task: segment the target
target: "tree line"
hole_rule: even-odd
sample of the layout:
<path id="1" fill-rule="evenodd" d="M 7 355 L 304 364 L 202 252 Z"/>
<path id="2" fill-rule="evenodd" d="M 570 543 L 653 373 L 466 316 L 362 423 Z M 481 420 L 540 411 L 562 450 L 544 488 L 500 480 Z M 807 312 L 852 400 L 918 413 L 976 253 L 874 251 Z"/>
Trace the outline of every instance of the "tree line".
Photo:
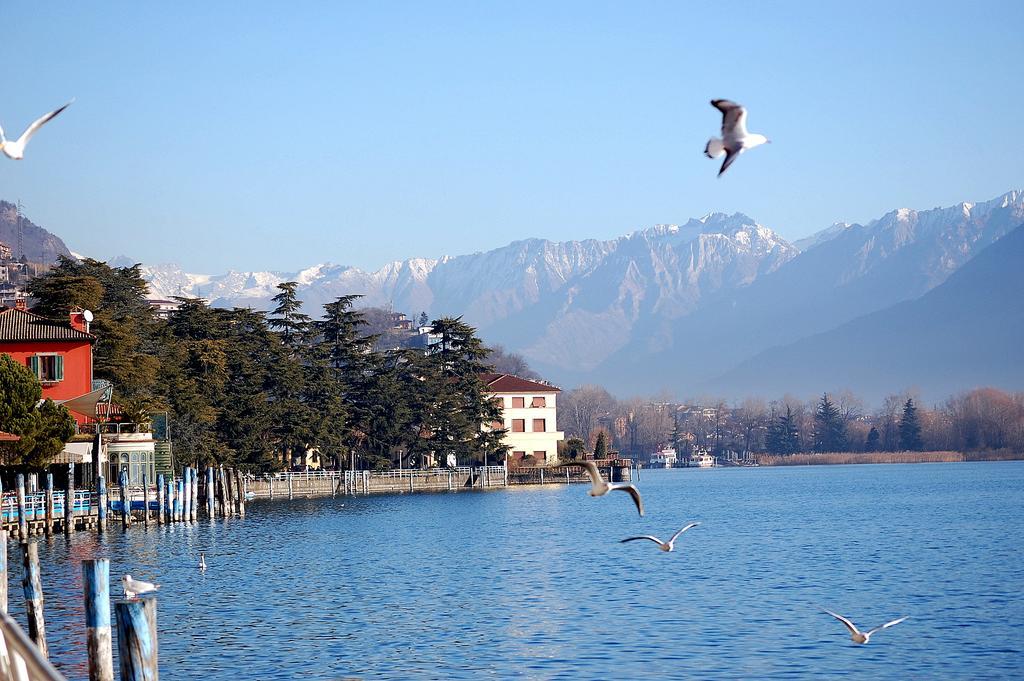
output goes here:
<path id="1" fill-rule="evenodd" d="M 565 449 L 593 451 L 599 438 L 624 455 L 644 459 L 661 448 L 672 447 L 685 456 L 698 447 L 719 455 L 729 451 L 785 455 L 806 452 L 945 451 L 971 452 L 993 450 L 1024 451 L 1024 393 L 1011 393 L 988 387 L 965 391 L 929 408 L 912 392 L 893 393 L 876 409 L 869 409 L 862 400 L 849 391 L 826 393 L 808 402 L 788 395 L 770 402 L 756 397 L 731 403 L 718 399 L 689 400 L 682 404 L 663 396 L 650 399 L 617 400 L 601 386 L 587 385 L 563 393 L 558 402 L 558 424 L 574 442 L 566 441 Z"/>
<path id="2" fill-rule="evenodd" d="M 280 469 L 296 455 L 315 449 L 329 465 L 379 468 L 420 463 L 434 454 L 442 465 L 452 453 L 460 464 L 482 460 L 485 454 L 498 461 L 503 454 L 502 429 L 481 428 L 501 419 L 500 408 L 488 395 L 479 375 L 491 369 L 490 352 L 471 327 L 458 318 L 442 317 L 429 322 L 435 342 L 426 349 L 396 348 L 378 349 L 376 334 L 367 333 L 364 312 L 355 308 L 359 295 L 344 295 L 324 305 L 319 319 L 305 315 L 295 282 L 280 283 L 270 313 L 244 308 L 213 308 L 201 300 L 180 298 L 178 308 L 165 320 L 156 317 L 145 298 L 147 286 L 139 267 L 112 267 L 101 261 L 62 258 L 54 268 L 31 282 L 29 292 L 38 302 L 35 311 L 55 319 L 66 320 L 68 308 L 78 306 L 94 311 L 94 376 L 111 381 L 123 420 L 146 421 L 152 413 L 166 412 L 176 460 L 188 465 L 227 463 L 263 470 Z"/>

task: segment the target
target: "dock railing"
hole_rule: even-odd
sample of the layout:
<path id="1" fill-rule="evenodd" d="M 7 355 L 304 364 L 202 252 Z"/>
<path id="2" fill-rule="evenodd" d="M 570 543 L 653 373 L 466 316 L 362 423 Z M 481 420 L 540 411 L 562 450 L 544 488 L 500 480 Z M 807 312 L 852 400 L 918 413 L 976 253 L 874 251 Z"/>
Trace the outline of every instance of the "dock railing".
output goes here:
<path id="1" fill-rule="evenodd" d="M 66 681 L 64 677 L 51 665 L 28 636 L 8 613 L 0 611 L 0 678 L 4 681 Z"/>

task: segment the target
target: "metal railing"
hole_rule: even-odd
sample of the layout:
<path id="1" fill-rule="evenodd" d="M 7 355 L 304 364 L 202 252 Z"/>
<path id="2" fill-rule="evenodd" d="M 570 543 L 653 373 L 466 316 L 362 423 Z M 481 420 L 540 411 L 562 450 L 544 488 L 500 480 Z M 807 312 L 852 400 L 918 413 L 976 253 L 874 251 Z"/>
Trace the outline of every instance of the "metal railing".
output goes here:
<path id="1" fill-rule="evenodd" d="M 66 681 L 64 677 L 41 655 L 40 651 L 18 624 L 6 613 L 0 611 L 0 681 Z"/>

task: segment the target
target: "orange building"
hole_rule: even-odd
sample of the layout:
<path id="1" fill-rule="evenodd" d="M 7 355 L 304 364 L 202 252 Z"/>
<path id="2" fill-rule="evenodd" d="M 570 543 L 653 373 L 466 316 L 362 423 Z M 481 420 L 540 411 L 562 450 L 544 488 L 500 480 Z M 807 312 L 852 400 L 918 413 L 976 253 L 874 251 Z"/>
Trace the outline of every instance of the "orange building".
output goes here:
<path id="1" fill-rule="evenodd" d="M 42 384 L 43 397 L 61 403 L 93 393 L 92 345 L 96 339 L 88 330 L 88 313 L 80 310 L 71 312 L 67 325 L 24 310 L 12 308 L 0 311 L 0 352 L 9 355 L 16 361 L 30 368 Z M 94 414 L 81 414 L 72 410 L 72 415 L 81 425 Z"/>

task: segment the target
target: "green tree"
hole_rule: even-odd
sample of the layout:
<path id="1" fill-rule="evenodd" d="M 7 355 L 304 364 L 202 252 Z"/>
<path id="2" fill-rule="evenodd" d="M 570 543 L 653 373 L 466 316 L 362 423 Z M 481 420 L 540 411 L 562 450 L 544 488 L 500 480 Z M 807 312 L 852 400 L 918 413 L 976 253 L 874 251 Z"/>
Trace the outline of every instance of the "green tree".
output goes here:
<path id="1" fill-rule="evenodd" d="M 865 443 L 865 450 L 869 452 L 879 451 L 880 433 L 876 426 L 872 426 L 867 436 Z"/>
<path id="2" fill-rule="evenodd" d="M 37 301 L 35 311 L 55 320 L 66 322 L 70 308 L 81 307 L 93 311 L 94 317 L 90 330 L 97 338 L 93 350 L 94 374 L 96 378 L 109 380 L 113 384 L 115 401 L 128 411 L 140 412 L 153 403 L 159 369 L 158 348 L 159 325 L 146 298 L 148 286 L 143 277 L 140 265 L 128 267 L 111 267 L 104 262 L 86 258 L 80 261 L 62 256 L 55 267 L 29 282 L 29 292 Z"/>
<path id="3" fill-rule="evenodd" d="M 508 448 L 502 442 L 505 429 L 485 429 L 481 426 L 501 420 L 502 410 L 489 394 L 480 376 L 489 369 L 486 361 L 489 351 L 475 334 L 476 330 L 457 318 L 442 318 L 433 321 L 431 330 L 440 340 L 429 350 L 429 379 L 432 390 L 428 441 L 432 450 L 444 461 L 448 453 L 455 454 L 457 460 L 462 462 L 502 460 Z"/>
<path id="4" fill-rule="evenodd" d="M 67 409 L 48 399 L 40 404 L 43 388 L 30 370 L 14 361 L 9 355 L 0 354 L 0 429 L 20 436 L 20 442 L 5 443 L 0 451 L 6 465 L 22 465 L 32 468 L 45 468 L 75 432 L 74 422 Z"/>
<path id="5" fill-rule="evenodd" d="M 770 453 L 784 455 L 794 454 L 800 450 L 800 434 L 791 407 L 787 405 L 785 416 L 780 415 L 772 419 L 767 438 L 767 448 Z"/>
<path id="6" fill-rule="evenodd" d="M 604 430 L 598 432 L 594 448 L 594 459 L 601 460 L 608 458 L 608 446 L 606 434 Z"/>
<path id="7" fill-rule="evenodd" d="M 908 399 L 905 403 L 899 425 L 899 433 L 900 449 L 907 451 L 920 451 L 923 446 L 921 435 L 921 428 L 916 406 L 914 404 L 913 399 Z"/>
<path id="8" fill-rule="evenodd" d="M 564 443 L 561 454 L 562 457 L 567 460 L 583 460 L 586 456 L 586 443 L 580 438 L 568 438 Z"/>
<path id="9" fill-rule="evenodd" d="M 831 452 L 844 451 L 846 447 L 845 423 L 839 410 L 826 392 L 819 402 L 815 415 L 814 446 L 817 452 Z"/>

